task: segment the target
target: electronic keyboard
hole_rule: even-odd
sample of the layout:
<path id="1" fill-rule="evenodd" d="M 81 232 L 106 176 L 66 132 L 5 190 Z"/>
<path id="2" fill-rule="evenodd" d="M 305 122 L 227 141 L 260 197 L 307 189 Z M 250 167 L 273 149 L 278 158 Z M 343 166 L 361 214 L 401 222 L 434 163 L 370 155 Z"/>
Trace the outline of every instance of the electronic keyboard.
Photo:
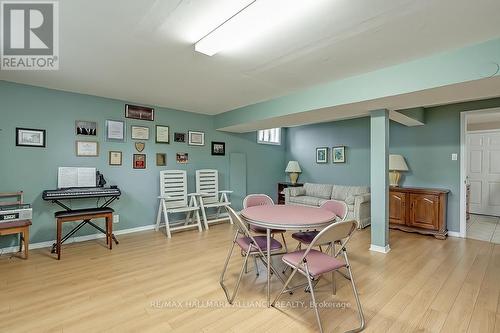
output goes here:
<path id="1" fill-rule="evenodd" d="M 42 196 L 43 200 L 49 200 L 72 199 L 94 198 L 96 197 L 118 197 L 122 194 L 119 188 L 115 186 L 112 187 L 101 187 L 79 188 L 69 188 L 53 190 L 44 190 Z"/>

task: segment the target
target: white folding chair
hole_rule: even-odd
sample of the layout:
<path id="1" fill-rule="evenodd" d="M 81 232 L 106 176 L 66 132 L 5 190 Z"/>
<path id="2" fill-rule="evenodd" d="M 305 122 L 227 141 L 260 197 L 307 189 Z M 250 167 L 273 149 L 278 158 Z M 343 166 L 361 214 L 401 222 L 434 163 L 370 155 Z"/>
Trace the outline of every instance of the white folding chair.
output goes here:
<path id="1" fill-rule="evenodd" d="M 208 229 L 208 224 L 228 220 L 229 220 L 232 225 L 234 223 L 229 215 L 221 217 L 221 209 L 232 205 L 228 198 L 228 194 L 232 193 L 232 191 L 224 190 L 219 191 L 218 186 L 218 171 L 213 169 L 196 170 L 196 194 L 198 195 L 204 224 L 206 229 Z M 207 209 L 212 208 L 217 209 L 214 219 L 207 219 Z"/>
<path id="2" fill-rule="evenodd" d="M 182 230 L 190 228 L 197 227 L 200 232 L 202 231 L 197 195 L 195 193 L 187 194 L 187 180 L 186 171 L 180 170 L 167 170 L 163 171 L 160 171 L 160 188 L 159 205 L 155 230 L 158 231 L 161 223 L 161 217 L 163 214 L 168 238 L 171 238 L 171 231 Z M 186 213 L 186 218 L 184 222 L 176 223 L 171 227 L 168 214 L 173 214 L 175 213 Z M 191 216 L 194 211 L 196 219 L 194 222 Z M 188 195 L 190 199 L 188 204 Z"/>

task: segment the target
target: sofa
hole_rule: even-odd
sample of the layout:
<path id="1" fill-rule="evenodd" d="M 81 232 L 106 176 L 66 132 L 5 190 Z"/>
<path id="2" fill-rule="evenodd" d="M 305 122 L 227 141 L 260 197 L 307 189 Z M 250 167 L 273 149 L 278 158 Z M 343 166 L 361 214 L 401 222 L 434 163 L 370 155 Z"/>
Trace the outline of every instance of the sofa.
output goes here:
<path id="1" fill-rule="evenodd" d="M 285 204 L 292 205 L 319 206 L 327 200 L 333 199 L 345 202 L 348 208 L 347 220 L 352 219 L 358 221 L 359 228 L 364 228 L 370 224 L 370 188 L 366 186 L 350 186 L 326 184 L 305 183 L 302 187 L 289 187 L 284 189 L 285 200 Z"/>

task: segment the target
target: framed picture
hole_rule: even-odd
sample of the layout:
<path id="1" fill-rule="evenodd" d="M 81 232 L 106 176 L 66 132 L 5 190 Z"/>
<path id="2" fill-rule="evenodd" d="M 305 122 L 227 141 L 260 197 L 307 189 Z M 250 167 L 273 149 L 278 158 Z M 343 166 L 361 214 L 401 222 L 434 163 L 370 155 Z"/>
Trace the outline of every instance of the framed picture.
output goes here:
<path id="1" fill-rule="evenodd" d="M 176 133 L 178 132 L 174 133 L 174 142 L 180 142 L 184 143 L 185 141 L 186 133 Z"/>
<path id="2" fill-rule="evenodd" d="M 204 146 L 205 144 L 205 134 L 204 132 L 192 131 L 188 131 L 188 144 L 191 145 L 200 146 Z"/>
<path id="3" fill-rule="evenodd" d="M 344 163 L 346 162 L 345 155 L 345 146 L 337 146 L 332 148 L 332 162 L 335 163 Z"/>
<path id="4" fill-rule="evenodd" d="M 169 127 L 167 126 L 160 125 L 156 125 L 156 143 L 164 143 L 169 144 Z"/>
<path id="5" fill-rule="evenodd" d="M 122 164 L 122 152 L 120 151 L 109 151 L 109 157 L 108 159 L 109 165 L 114 166 L 121 166 Z"/>
<path id="6" fill-rule="evenodd" d="M 318 147 L 320 148 L 316 148 L 316 163 L 328 163 L 328 147 Z"/>
<path id="7" fill-rule="evenodd" d="M 213 155 L 220 156 L 224 156 L 225 154 L 225 142 L 213 142 L 212 140 L 211 145 L 212 156 Z"/>
<path id="8" fill-rule="evenodd" d="M 131 128 L 131 135 L 132 139 L 137 140 L 149 140 L 149 127 L 141 126 L 136 126 L 132 125 Z"/>
<path id="9" fill-rule="evenodd" d="M 76 121 L 75 122 L 75 129 L 76 135 L 95 136 L 97 135 L 97 122 L 93 121 L 86 121 L 78 120 Z"/>
<path id="10" fill-rule="evenodd" d="M 98 142 L 94 141 L 76 141 L 76 155 L 80 157 L 97 157 L 98 155 Z"/>
<path id="11" fill-rule="evenodd" d="M 149 107 L 141 106 L 126 104 L 125 107 L 125 117 L 128 118 L 142 120 L 154 121 L 154 108 Z"/>
<path id="12" fill-rule="evenodd" d="M 125 123 L 124 121 L 116 120 L 106 120 L 106 141 L 113 141 L 124 142 L 125 140 Z"/>
<path id="13" fill-rule="evenodd" d="M 180 164 L 187 164 L 188 162 L 188 153 L 176 153 L 176 162 Z"/>
<path id="14" fill-rule="evenodd" d="M 38 129 L 16 128 L 16 146 L 37 147 L 42 147 L 42 148 L 46 147 L 46 130 Z"/>
<path id="15" fill-rule="evenodd" d="M 166 166 L 166 154 L 164 153 L 157 153 L 156 156 L 156 165 L 159 166 Z"/>
<path id="16" fill-rule="evenodd" d="M 133 168 L 136 169 L 146 169 L 146 155 L 144 154 L 133 154 Z"/>

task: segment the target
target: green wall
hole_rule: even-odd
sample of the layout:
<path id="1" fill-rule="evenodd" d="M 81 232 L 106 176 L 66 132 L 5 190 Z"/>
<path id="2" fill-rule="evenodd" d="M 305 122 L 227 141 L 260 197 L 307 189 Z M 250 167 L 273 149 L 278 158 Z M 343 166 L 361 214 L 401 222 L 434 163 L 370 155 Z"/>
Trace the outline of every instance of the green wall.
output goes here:
<path id="1" fill-rule="evenodd" d="M 446 188 L 450 190 L 448 209 L 448 230 L 458 232 L 460 224 L 459 218 L 460 196 L 460 162 L 451 160 L 451 153 L 460 154 L 460 112 L 496 107 L 500 107 L 500 98 L 487 100 L 455 104 L 425 109 L 425 126 L 407 127 L 394 122 L 390 123 L 390 152 L 402 154 L 406 159 L 411 171 L 404 173 L 402 182 L 403 186 L 413 186 Z M 319 182 L 339 184 L 365 185 L 370 184 L 370 117 L 289 128 L 287 132 L 286 160 L 298 160 L 303 171 L 299 179 L 302 182 Z M 319 146 L 331 146 L 346 145 L 347 164 L 331 164 L 319 165 L 315 163 L 315 148 Z"/>
<path id="2" fill-rule="evenodd" d="M 56 206 L 41 199 L 43 189 L 54 189 L 57 185 L 57 167 L 62 166 L 84 166 L 95 167 L 103 173 L 108 183 L 118 185 L 123 193 L 121 199 L 112 205 L 120 216 L 120 223 L 113 225 L 116 230 L 149 225 L 155 223 L 159 186 L 158 179 L 159 171 L 166 167 L 156 167 L 155 154 L 160 151 L 167 154 L 167 169 L 182 169 L 187 171 L 189 191 L 194 191 L 195 181 L 195 170 L 203 168 L 214 168 L 220 171 L 220 189 L 229 187 L 229 154 L 233 152 L 245 153 L 247 162 L 246 186 L 248 193 L 265 193 L 276 197 L 276 182 L 283 179 L 285 164 L 285 147 L 281 146 L 256 144 L 256 133 L 232 134 L 215 131 L 213 121 L 214 117 L 187 112 L 157 107 L 154 122 L 133 120 L 124 118 L 124 101 L 46 89 L 0 81 L 0 192 L 23 190 L 25 194 L 25 201 L 33 204 L 33 225 L 31 229 L 31 242 L 40 242 L 55 239 L 55 224 L 53 213 L 60 209 Z M 75 135 L 74 128 L 76 120 L 98 121 L 99 157 L 76 157 L 75 152 L 75 140 L 90 138 Z M 191 130 L 200 130 L 206 133 L 204 147 L 189 146 L 185 143 L 174 143 L 171 137 L 171 144 L 155 144 L 154 139 L 154 124 L 169 125 L 171 134 Z M 132 169 L 132 155 L 135 151 L 134 140 L 130 140 L 130 128 L 132 124 L 150 127 L 150 138 L 143 153 L 147 154 L 147 170 L 136 170 Z M 15 142 L 15 127 L 47 129 L 47 148 L 16 147 Z M 106 142 L 104 138 L 105 119 L 125 120 L 127 127 L 127 139 L 125 143 Z M 226 141 L 226 156 L 210 156 L 210 141 Z M 111 149 L 123 151 L 123 166 L 108 166 L 108 153 Z M 189 165 L 176 164 L 175 152 L 189 152 Z M 0 238 L 0 248 L 16 244 L 15 237 L 4 236 Z M 95 200 L 72 200 L 72 206 L 95 205 Z M 95 233 L 91 227 L 85 227 L 77 235 Z M 242 203 L 239 199 L 232 204 L 239 209 Z"/>

